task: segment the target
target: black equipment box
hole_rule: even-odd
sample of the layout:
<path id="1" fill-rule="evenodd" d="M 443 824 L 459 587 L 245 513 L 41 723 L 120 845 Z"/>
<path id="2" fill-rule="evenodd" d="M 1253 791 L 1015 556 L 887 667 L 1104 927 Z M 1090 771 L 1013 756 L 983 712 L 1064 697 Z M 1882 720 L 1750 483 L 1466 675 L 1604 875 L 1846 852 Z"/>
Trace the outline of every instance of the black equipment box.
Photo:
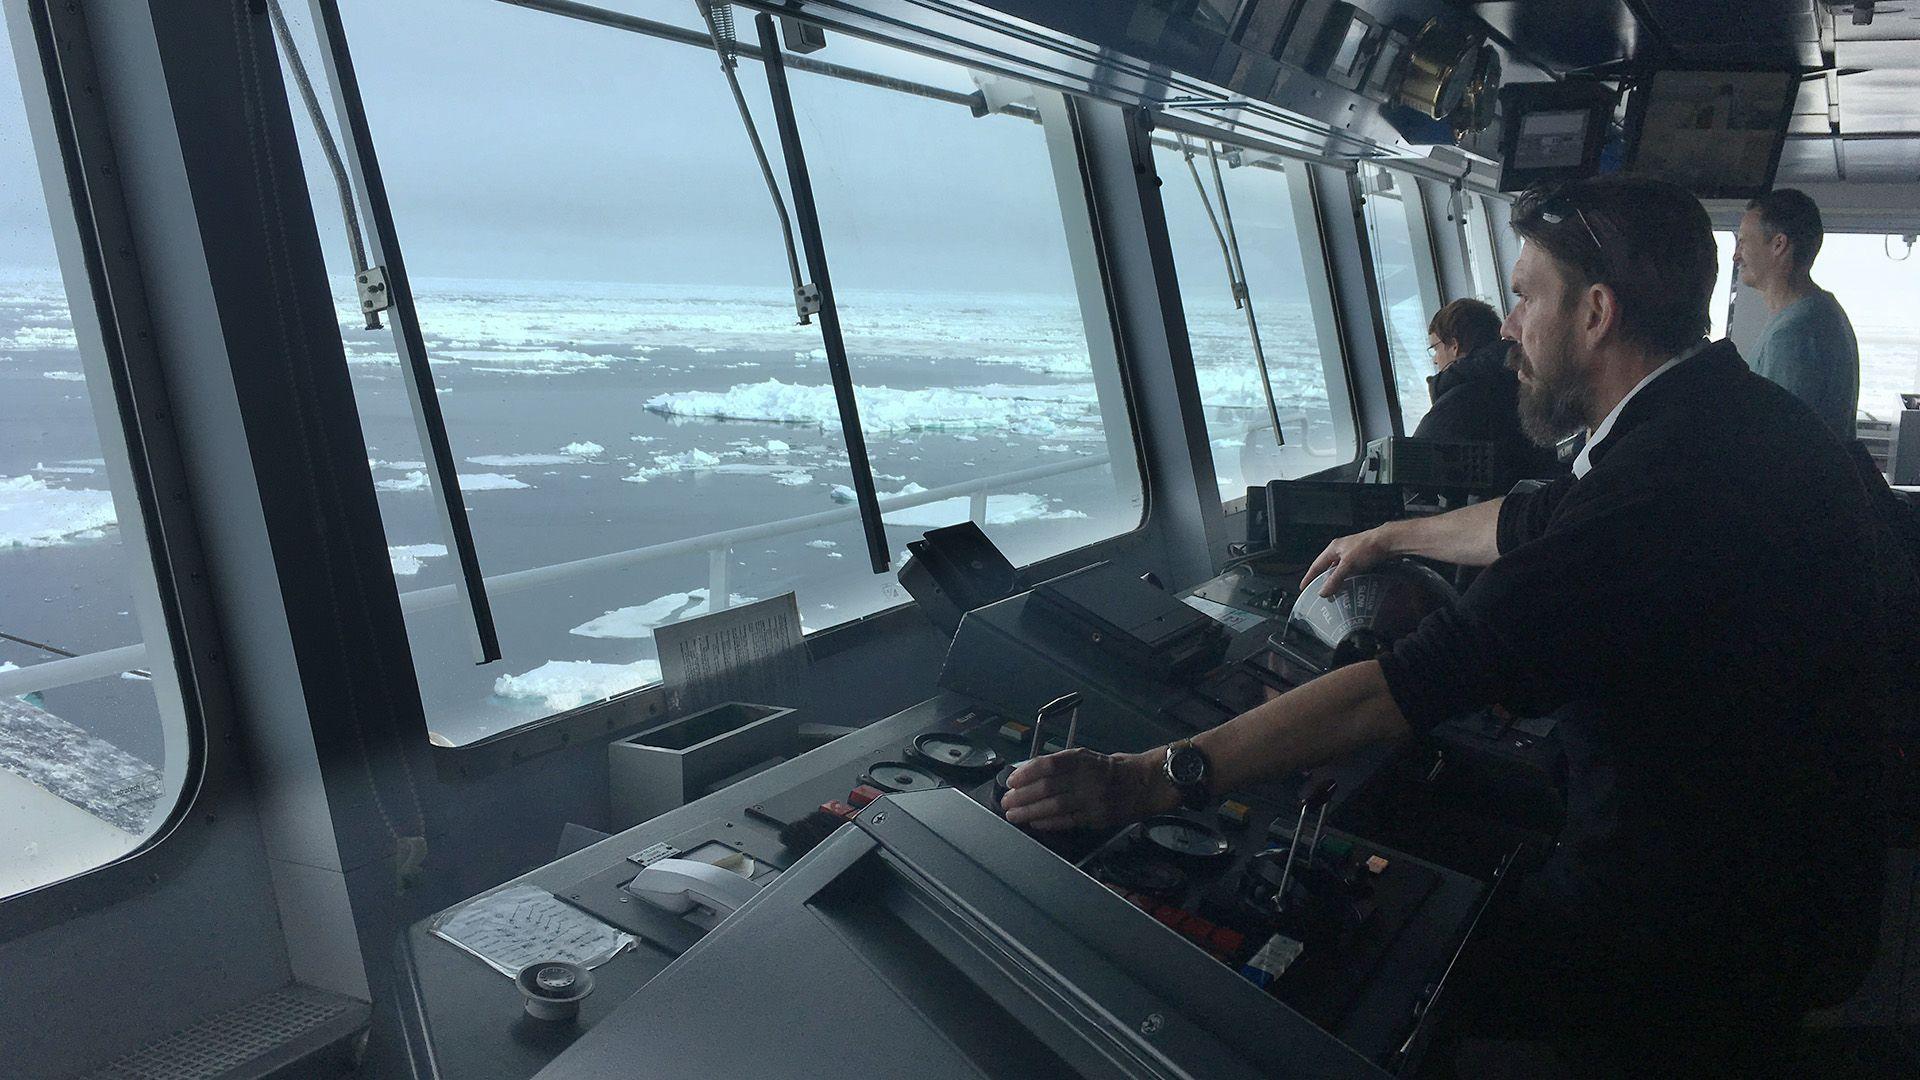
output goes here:
<path id="1" fill-rule="evenodd" d="M 1106 561 L 1041 583 L 1034 587 L 1026 615 L 1049 622 L 1072 638 L 1091 644 L 1155 679 L 1188 682 L 1219 663 L 1231 638 L 1222 625 L 1174 597 Z"/>
<path id="2" fill-rule="evenodd" d="M 908 543 L 909 560 L 899 569 L 898 579 L 929 619 L 949 637 L 954 633 L 964 613 L 1004 599 L 1020 591 L 1019 572 L 978 526 L 971 521 L 927 531 L 922 539 Z"/>
<path id="3" fill-rule="evenodd" d="M 1362 479 L 1373 483 L 1396 484 L 1407 490 L 1437 492 L 1485 493 L 1493 484 L 1493 445 L 1486 442 L 1433 440 L 1399 436 L 1389 436 L 1369 442 L 1362 466 Z"/>
<path id="4" fill-rule="evenodd" d="M 1248 519 L 1265 521 L 1264 533 L 1249 536 L 1249 550 L 1271 549 L 1277 559 L 1309 562 L 1331 541 L 1406 516 L 1404 490 L 1396 484 L 1342 481 L 1274 480 L 1263 488 L 1249 489 Z"/>

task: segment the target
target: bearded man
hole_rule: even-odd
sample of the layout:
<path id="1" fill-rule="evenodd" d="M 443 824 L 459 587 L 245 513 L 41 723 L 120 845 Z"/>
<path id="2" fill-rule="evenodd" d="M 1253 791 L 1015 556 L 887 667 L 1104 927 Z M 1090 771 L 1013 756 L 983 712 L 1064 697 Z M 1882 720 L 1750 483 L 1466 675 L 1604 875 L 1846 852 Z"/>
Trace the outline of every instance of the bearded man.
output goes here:
<path id="1" fill-rule="evenodd" d="M 1844 997 L 1871 959 L 1880 899 L 1875 746 L 1891 709 L 1875 577 L 1881 571 L 1867 491 L 1845 451 L 1804 403 L 1747 368 L 1732 343 L 1705 340 L 1716 259 L 1708 214 L 1683 188 L 1650 179 L 1600 178 L 1522 197 L 1512 216 L 1523 245 L 1511 277 L 1517 301 L 1501 332 L 1513 342 L 1523 426 L 1542 445 L 1584 429 L 1589 435 L 1570 477 L 1442 516 L 1395 522 L 1330 544 L 1307 576 L 1332 568 L 1323 592 L 1390 555 L 1410 554 L 1484 569 L 1456 610 L 1437 613 L 1379 658 L 1339 669 L 1198 736 L 1146 754 L 1107 756 L 1080 749 L 1032 760 L 1010 777 L 1007 820 L 1039 830 L 1108 825 L 1214 798 L 1495 703 L 1558 709 L 1568 761 L 1566 825 L 1543 866 L 1509 885 L 1464 962 L 1453 1036 L 1547 1043 L 1567 1071 L 1597 1075 L 1755 1075 L 1781 1064 L 1793 1029 L 1807 1008 Z"/>

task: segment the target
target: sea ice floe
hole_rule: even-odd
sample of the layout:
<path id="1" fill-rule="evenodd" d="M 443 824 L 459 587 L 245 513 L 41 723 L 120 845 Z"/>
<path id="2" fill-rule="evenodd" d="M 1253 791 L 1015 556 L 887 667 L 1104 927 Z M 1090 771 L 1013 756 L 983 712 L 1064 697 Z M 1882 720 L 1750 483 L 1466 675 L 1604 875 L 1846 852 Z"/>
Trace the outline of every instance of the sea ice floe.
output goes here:
<path id="1" fill-rule="evenodd" d="M 77 349 L 77 338 L 70 327 L 56 326 L 26 325 L 18 328 L 12 335 L 0 339 L 0 348 L 28 351 L 68 351 Z"/>
<path id="2" fill-rule="evenodd" d="M 418 544 L 414 545 L 388 546 L 393 573 L 397 576 L 408 576 L 417 575 L 424 565 L 422 560 L 427 558 L 444 557 L 448 552 L 447 548 L 440 544 Z"/>
<path id="3" fill-rule="evenodd" d="M 831 540 L 817 539 L 806 543 L 807 547 L 819 549 L 831 549 L 837 547 L 837 543 Z"/>
<path id="4" fill-rule="evenodd" d="M 522 489 L 532 486 L 513 477 L 496 473 L 480 473 L 476 474 L 458 474 L 459 486 L 463 492 Z M 375 481 L 376 490 L 401 492 L 429 490 L 431 486 L 427 474 L 423 471 L 409 471 L 403 478 Z"/>
<path id="5" fill-rule="evenodd" d="M 1027 493 L 989 495 L 987 499 L 987 524 L 1001 525 L 1040 520 L 1078 519 L 1087 517 L 1086 513 L 1068 508 L 1054 508 L 1047 497 Z M 924 527 L 937 527 L 969 520 L 971 500 L 970 496 L 959 496 L 910 507 L 892 508 L 882 505 L 883 519 L 888 524 Z M 898 492 L 876 494 L 883 501 L 924 493 L 929 490 L 916 483 L 909 483 Z M 849 503 L 856 501 L 852 489 L 844 485 L 834 485 L 829 496 L 834 502 Z"/>
<path id="6" fill-rule="evenodd" d="M 1047 437 L 1097 419 L 1091 389 L 1074 386 L 1010 386 L 992 384 L 958 389 L 934 388 L 903 390 L 882 386 L 856 388 L 860 418 L 866 432 L 990 429 Z M 647 401 L 644 408 L 662 415 L 814 425 L 823 428 L 837 427 L 840 422 L 838 403 L 832 386 L 788 384 L 771 378 L 761 383 L 735 385 L 724 391 L 687 391 L 657 395 Z"/>
<path id="7" fill-rule="evenodd" d="M 494 683 L 493 693 L 501 698 L 538 703 L 549 711 L 563 711 L 604 699 L 622 691 L 658 682 L 661 674 L 658 660 L 642 659 L 628 664 L 614 664 L 585 661 L 551 660 L 524 674 L 500 676 Z"/>
<path id="8" fill-rule="evenodd" d="M 585 637 L 635 640 L 649 638 L 657 627 L 707 614 L 709 610 L 709 591 L 703 587 L 683 592 L 670 593 L 643 604 L 615 609 L 571 629 L 570 633 Z M 729 603 L 734 606 L 753 602 L 751 598 L 730 594 Z"/>
<path id="9" fill-rule="evenodd" d="M 39 548 L 104 537 L 105 529 L 117 523 L 111 493 L 102 490 L 57 488 L 32 475 L 0 477 L 0 547 Z"/>
<path id="10" fill-rule="evenodd" d="M 43 377 L 52 380 L 61 381 L 84 382 L 85 378 L 84 374 L 76 371 L 60 370 L 50 370 L 41 373 Z"/>
<path id="11" fill-rule="evenodd" d="M 576 457 L 590 457 L 599 455 L 605 452 L 605 448 L 600 444 L 589 441 L 569 442 L 563 449 L 564 453 Z"/>
<path id="12" fill-rule="evenodd" d="M 523 454 L 485 455 L 467 457 L 463 460 L 469 463 L 492 467 L 513 467 L 567 464 L 576 460 L 572 455 L 559 454 L 527 453 Z"/>

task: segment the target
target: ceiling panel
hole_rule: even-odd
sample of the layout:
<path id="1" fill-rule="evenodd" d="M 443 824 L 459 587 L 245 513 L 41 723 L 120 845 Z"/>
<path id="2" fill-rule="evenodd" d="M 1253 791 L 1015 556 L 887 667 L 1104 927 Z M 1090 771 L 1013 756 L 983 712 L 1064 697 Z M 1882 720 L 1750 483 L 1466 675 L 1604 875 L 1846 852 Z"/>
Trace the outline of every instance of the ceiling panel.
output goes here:
<path id="1" fill-rule="evenodd" d="M 1473 12 L 1495 30 L 1515 43 L 1521 54 L 1560 71 L 1606 64 L 1629 57 L 1639 42 L 1639 25 L 1623 0 L 1555 0 L 1551 4 L 1532 0 L 1495 0 L 1471 5 Z"/>
<path id="2" fill-rule="evenodd" d="M 1850 141 L 1845 144 L 1845 160 L 1847 179 L 1854 182 L 1904 183 L 1920 181 L 1920 140 L 1896 141 Z"/>
<path id="3" fill-rule="evenodd" d="M 1834 153 L 1830 142 L 1825 140 L 1790 140 L 1785 143 L 1775 181 L 1778 186 L 1837 180 Z"/>
<path id="4" fill-rule="evenodd" d="M 1920 131 L 1920 42 L 1883 40 L 1871 41 L 1842 41 L 1836 45 L 1836 64 L 1843 71 L 1854 68 L 1867 69 L 1839 77 L 1839 94 L 1842 131 L 1853 133 L 1885 131 Z"/>

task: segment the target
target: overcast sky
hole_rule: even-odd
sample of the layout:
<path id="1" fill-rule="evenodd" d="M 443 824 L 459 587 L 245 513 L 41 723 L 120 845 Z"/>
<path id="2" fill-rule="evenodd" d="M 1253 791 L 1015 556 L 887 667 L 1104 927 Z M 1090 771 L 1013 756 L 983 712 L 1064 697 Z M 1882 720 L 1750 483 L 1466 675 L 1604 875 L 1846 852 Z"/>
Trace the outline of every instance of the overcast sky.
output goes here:
<path id="1" fill-rule="evenodd" d="M 786 277 L 776 218 L 713 52 L 484 0 L 342 0 L 344 18 L 404 251 L 415 276 L 782 284 Z M 841 286 L 1070 292 L 1058 206 L 1039 127 L 1003 115 L 977 120 L 961 107 L 795 72 L 793 86 L 837 285 Z M 0 215 L 8 241 L 0 265 L 50 265 L 52 256 L 17 90 L 9 84 L 0 103 Z M 836 36 L 818 57 L 972 91 L 966 71 Z M 331 182 L 296 101 L 302 148 L 329 260 L 347 263 Z M 738 72 L 784 188 L 786 179 L 761 66 L 748 61 Z M 648 17 L 695 26 L 692 0 L 616 0 L 614 6 Z M 305 2 L 286 0 L 286 10 L 324 92 Z M 742 37 L 754 34 L 742 11 Z"/>

